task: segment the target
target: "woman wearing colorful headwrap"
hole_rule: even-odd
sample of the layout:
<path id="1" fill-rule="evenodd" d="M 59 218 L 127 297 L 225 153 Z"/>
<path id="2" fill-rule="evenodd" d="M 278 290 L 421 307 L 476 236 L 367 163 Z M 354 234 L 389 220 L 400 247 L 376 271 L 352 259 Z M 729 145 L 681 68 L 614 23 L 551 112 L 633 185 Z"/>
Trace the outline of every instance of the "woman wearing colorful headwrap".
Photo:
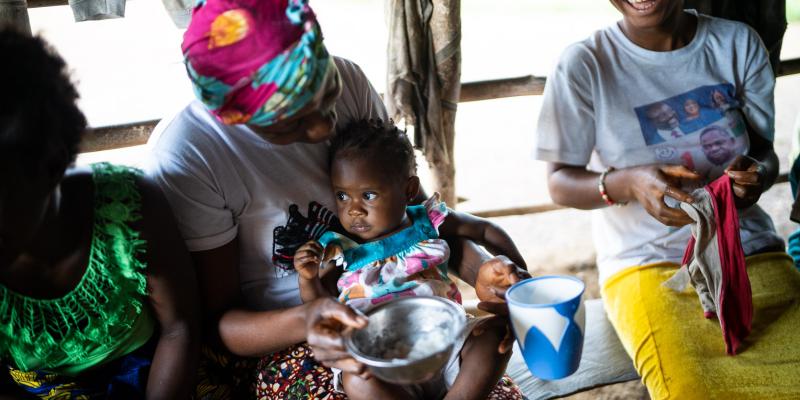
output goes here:
<path id="1" fill-rule="evenodd" d="M 193 102 L 176 115 L 161 122 L 149 141 L 154 156 L 149 169 L 170 201 L 198 269 L 209 330 L 225 351 L 205 349 L 216 362 L 201 364 L 206 376 L 204 382 L 213 382 L 224 369 L 244 369 L 235 375 L 249 382 L 231 381 L 230 386 L 249 388 L 255 378 L 259 397 L 282 398 L 300 395 L 315 398 L 338 398 L 331 388 L 330 371 L 314 361 L 312 354 L 327 366 L 358 373 L 364 368 L 344 352 L 340 332 L 343 326 L 363 326 L 366 321 L 330 298 L 303 305 L 292 260 L 296 249 L 309 240 L 317 238 L 326 230 L 340 228 L 333 211 L 335 204 L 329 184 L 328 139 L 337 128 L 355 120 L 387 117 L 382 101 L 356 64 L 327 54 L 319 26 L 305 0 L 208 0 L 198 2 L 182 44 L 186 67 L 199 101 Z M 516 266 L 506 260 L 490 259 L 470 247 L 463 254 L 461 276 L 475 285 L 484 300 L 502 301 L 496 294 L 518 279 Z M 199 396 L 213 397 L 215 385 L 201 385 Z M 226 351 L 260 362 L 256 369 Z"/>

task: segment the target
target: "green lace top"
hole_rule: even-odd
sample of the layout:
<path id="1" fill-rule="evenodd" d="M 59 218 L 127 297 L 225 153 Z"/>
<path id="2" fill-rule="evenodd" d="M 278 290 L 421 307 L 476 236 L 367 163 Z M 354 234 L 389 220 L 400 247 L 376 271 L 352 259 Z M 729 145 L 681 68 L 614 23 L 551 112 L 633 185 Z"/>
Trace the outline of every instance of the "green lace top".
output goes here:
<path id="1" fill-rule="evenodd" d="M 132 168 L 101 163 L 92 165 L 94 188 L 94 218 L 90 254 L 86 272 L 76 287 L 63 297 L 55 299 L 37 299 L 24 296 L 0 285 L 0 359 L 6 359 L 23 371 L 46 370 L 69 375 L 76 375 L 87 369 L 129 353 L 147 342 L 154 332 L 154 320 L 149 308 L 145 303 L 147 294 L 144 270 L 147 266 L 140 258 L 146 247 L 146 241 L 139 239 L 139 232 L 132 229 L 129 224 L 140 218 L 141 199 L 134 178 L 142 172 Z"/>

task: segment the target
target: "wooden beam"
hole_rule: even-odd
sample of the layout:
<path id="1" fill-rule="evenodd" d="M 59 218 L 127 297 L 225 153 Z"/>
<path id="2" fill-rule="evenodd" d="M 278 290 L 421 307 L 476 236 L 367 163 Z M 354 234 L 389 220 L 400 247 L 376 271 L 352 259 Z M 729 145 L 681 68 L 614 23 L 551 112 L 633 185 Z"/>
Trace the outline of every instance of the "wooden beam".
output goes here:
<path id="1" fill-rule="evenodd" d="M 543 205 L 525 206 L 491 210 L 479 211 L 470 214 L 483 218 L 489 218 L 510 216 L 534 214 L 562 209 L 566 208 L 556 204 L 541 204 Z"/>
<path id="2" fill-rule="evenodd" d="M 84 136 L 80 148 L 81 152 L 91 152 L 121 148 L 145 144 L 159 120 L 152 120 L 135 123 L 120 125 L 89 129 Z"/>
<path id="3" fill-rule="evenodd" d="M 486 100 L 518 96 L 541 95 L 545 84 L 545 78 L 531 75 L 522 77 L 462 83 L 459 101 L 464 102 Z M 86 152 L 106 150 L 144 144 L 158 120 L 91 129 L 85 136 L 81 149 Z M 795 74 L 800 74 L 800 58 L 782 61 L 780 68 L 779 76 L 783 76 Z M 783 175 L 778 179 L 785 179 Z"/>
<path id="4" fill-rule="evenodd" d="M 512 216 L 527 215 L 558 210 L 567 208 L 566 207 L 550 203 L 552 204 L 543 204 L 531 206 L 514 207 L 510 208 L 499 209 L 471 212 L 472 215 L 478 216 L 484 218 L 490 218 Z M 776 179 L 775 184 L 785 183 L 788 182 L 788 173 L 781 173 Z"/>
<path id="5" fill-rule="evenodd" d="M 28 8 L 38 8 L 43 7 L 60 6 L 64 6 L 68 5 L 68 0 L 27 0 Z"/>
<path id="6" fill-rule="evenodd" d="M 781 61 L 779 68 L 778 76 L 784 76 L 789 75 L 796 74 L 800 73 L 800 59 L 791 59 L 789 60 Z"/>
<path id="7" fill-rule="evenodd" d="M 465 102 L 487 100 L 510 97 L 536 95 L 541 95 L 544 89 L 546 78 L 530 75 L 519 77 L 482 81 L 462 83 L 460 99 L 460 102 Z M 800 59 L 789 59 L 781 62 L 779 69 L 779 76 L 791 75 L 800 73 Z"/>
<path id="8" fill-rule="evenodd" d="M 520 77 L 464 83 L 462 83 L 459 102 L 465 102 L 486 100 L 509 97 L 536 95 L 541 95 L 543 92 L 546 78 L 529 75 Z"/>

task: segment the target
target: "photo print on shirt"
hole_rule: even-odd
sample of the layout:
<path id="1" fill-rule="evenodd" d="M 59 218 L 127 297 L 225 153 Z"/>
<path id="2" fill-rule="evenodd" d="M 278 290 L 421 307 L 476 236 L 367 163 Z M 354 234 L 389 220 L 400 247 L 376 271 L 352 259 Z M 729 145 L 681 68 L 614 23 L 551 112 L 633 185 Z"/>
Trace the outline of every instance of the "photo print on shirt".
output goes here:
<path id="1" fill-rule="evenodd" d="M 726 167 L 737 155 L 745 153 L 749 146 L 744 119 L 741 112 L 741 103 L 735 96 L 735 90 L 732 84 L 719 84 L 699 87 L 678 95 L 634 108 L 639 122 L 645 143 L 653 152 L 658 162 L 683 165 L 690 169 L 698 172 L 708 180 L 712 180 L 721 175 Z"/>
<path id="2" fill-rule="evenodd" d="M 307 217 L 303 216 L 297 204 L 291 204 L 288 211 L 288 218 L 285 225 L 276 227 L 273 232 L 273 250 L 272 261 L 278 277 L 284 277 L 294 272 L 293 258 L 297 249 L 308 241 L 317 239 L 328 230 L 332 230 L 343 233 L 343 229 L 335 213 L 313 200 L 308 206 Z"/>

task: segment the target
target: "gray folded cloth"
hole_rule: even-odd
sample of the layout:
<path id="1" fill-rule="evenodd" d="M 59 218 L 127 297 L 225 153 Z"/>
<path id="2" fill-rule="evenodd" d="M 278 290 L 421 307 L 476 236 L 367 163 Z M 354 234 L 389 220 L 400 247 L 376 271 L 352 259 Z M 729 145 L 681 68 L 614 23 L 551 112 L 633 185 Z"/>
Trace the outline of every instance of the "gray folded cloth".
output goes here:
<path id="1" fill-rule="evenodd" d="M 680 206 L 694 222 L 691 226 L 692 235 L 695 239 L 691 257 L 689 262 L 678 270 L 673 277 L 666 281 L 663 285 L 679 292 L 684 291 L 688 284 L 692 283 L 698 295 L 704 313 L 707 318 L 716 316 L 718 309 L 717 299 L 720 299 L 721 284 L 723 279 L 720 259 L 713 200 L 706 189 L 702 188 L 694 190 L 691 195 L 695 199 L 693 204 L 681 203 Z"/>
<path id="2" fill-rule="evenodd" d="M 681 203 L 681 207 L 694 222 L 691 226 L 692 235 L 687 246 L 681 268 L 669 279 L 663 285 L 680 292 L 684 290 L 690 281 L 694 287 L 706 318 L 718 318 L 727 352 L 730 356 L 737 354 L 744 340 L 750 333 L 753 313 L 752 294 L 746 268 L 745 254 L 742 245 L 738 211 L 736 207 L 730 177 L 723 175 L 703 188 L 692 191 L 693 203 Z"/>

